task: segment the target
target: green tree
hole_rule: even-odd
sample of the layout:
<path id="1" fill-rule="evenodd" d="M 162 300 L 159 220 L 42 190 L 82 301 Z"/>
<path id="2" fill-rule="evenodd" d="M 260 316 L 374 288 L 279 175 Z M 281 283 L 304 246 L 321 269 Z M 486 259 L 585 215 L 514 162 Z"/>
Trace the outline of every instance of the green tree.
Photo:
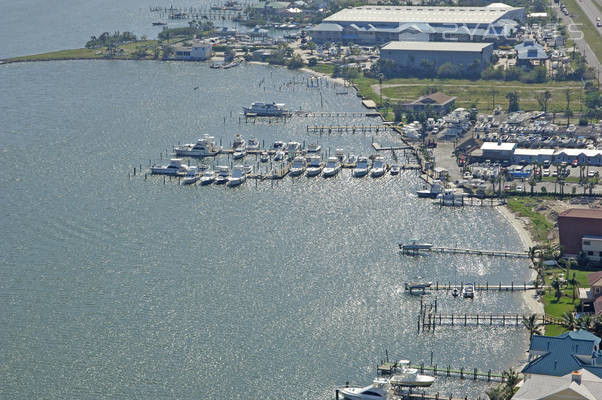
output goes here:
<path id="1" fill-rule="evenodd" d="M 506 93 L 506 98 L 508 101 L 508 112 L 514 112 L 519 111 L 520 107 L 519 102 L 519 96 L 518 92 L 514 91 L 513 91 Z"/>
<path id="2" fill-rule="evenodd" d="M 579 324 L 577 320 L 572 312 L 565 312 L 562 317 L 562 326 L 569 330 L 570 331 L 574 331 L 578 329 L 579 328 Z"/>
<path id="3" fill-rule="evenodd" d="M 536 97 L 538 103 L 541 108 L 544 112 L 547 112 L 547 108 L 549 100 L 551 99 L 551 95 L 550 91 L 546 90 L 546 91 L 537 94 Z"/>
<path id="4" fill-rule="evenodd" d="M 531 315 L 527 317 L 523 316 L 522 322 L 524 327 L 529 331 L 530 337 L 530 341 L 531 341 L 534 334 L 539 334 L 540 332 L 540 328 L 542 324 L 537 322 L 537 315 L 535 314 L 531 314 Z"/>

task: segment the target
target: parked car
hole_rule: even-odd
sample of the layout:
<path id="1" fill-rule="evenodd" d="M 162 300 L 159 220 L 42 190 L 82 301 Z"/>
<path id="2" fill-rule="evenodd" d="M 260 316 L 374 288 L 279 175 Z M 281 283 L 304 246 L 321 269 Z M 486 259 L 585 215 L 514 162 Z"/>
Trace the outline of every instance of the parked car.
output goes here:
<path id="1" fill-rule="evenodd" d="M 543 176 L 545 177 L 549 177 L 550 175 L 550 170 L 548 169 L 544 169 L 543 172 Z"/>
<path id="2" fill-rule="evenodd" d="M 576 159 L 572 161 L 571 166 L 572 167 L 577 167 L 578 165 L 578 160 Z"/>
<path id="3" fill-rule="evenodd" d="M 520 185 L 519 184 L 516 188 L 516 191 L 519 192 L 523 192 L 523 187 Z"/>

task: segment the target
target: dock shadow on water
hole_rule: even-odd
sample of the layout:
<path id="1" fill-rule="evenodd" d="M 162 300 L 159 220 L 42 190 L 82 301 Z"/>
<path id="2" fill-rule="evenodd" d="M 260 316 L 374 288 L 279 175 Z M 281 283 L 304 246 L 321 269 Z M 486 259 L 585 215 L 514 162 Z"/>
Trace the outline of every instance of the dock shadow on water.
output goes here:
<path id="1" fill-rule="evenodd" d="M 336 88 L 283 90 L 267 85 L 265 91 L 247 90 L 262 80 L 285 83 L 308 75 L 281 69 L 249 65 L 219 72 L 197 64 L 116 62 L 58 62 L 8 66 L 0 69 L 6 95 L 0 100 L 5 116 L 0 138 L 5 165 L 11 165 L 0 178 L 4 233 L 0 246 L 0 288 L 6 300 L 0 306 L 0 346 L 4 349 L 3 392 L 7 397 L 166 398 L 334 398 L 334 388 L 346 383 L 369 384 L 386 349 L 391 358 L 429 361 L 431 350 L 436 364 L 502 370 L 516 365 L 525 351 L 527 332 L 487 328 L 441 329 L 418 336 L 415 328 L 420 299 L 405 294 L 402 283 L 420 276 L 427 280 L 522 281 L 527 274 L 526 260 L 437 254 L 399 258 L 396 245 L 415 237 L 448 246 L 520 250 L 520 242 L 504 219 L 490 208 L 447 209 L 416 198 L 414 191 L 422 186 L 414 171 L 403 171 L 397 176 L 354 179 L 346 169 L 333 179 L 285 178 L 276 184 L 248 182 L 236 189 L 164 184 L 159 179 L 126 178 L 129 171 L 176 144 L 193 142 L 203 133 L 230 139 L 237 133 L 264 141 L 319 141 L 321 146 L 367 156 L 374 153 L 369 134 L 308 135 L 306 125 L 339 124 L 330 120 L 293 118 L 285 124 L 239 124 L 236 113 L 253 101 L 279 101 L 295 109 L 316 110 L 322 100 L 324 112 L 362 112 L 362 106 L 354 95 L 336 95 Z M 477 312 L 519 312 L 523 303 L 518 295 L 479 296 L 470 302 L 437 293 L 440 309 Z M 430 391 L 474 397 L 483 392 L 484 385 L 439 378 Z M 393 133 L 379 139 L 386 145 L 398 143 Z M 344 123 L 370 124 L 370 118 L 360 117 Z"/>

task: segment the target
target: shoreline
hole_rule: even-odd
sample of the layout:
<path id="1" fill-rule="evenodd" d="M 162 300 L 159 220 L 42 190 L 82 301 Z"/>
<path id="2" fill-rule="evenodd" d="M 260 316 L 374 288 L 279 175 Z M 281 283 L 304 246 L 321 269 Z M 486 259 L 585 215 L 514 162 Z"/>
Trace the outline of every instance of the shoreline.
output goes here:
<path id="1" fill-rule="evenodd" d="M 524 250 L 528 251 L 530 247 L 534 247 L 535 243 L 525 226 L 525 223 L 518 217 L 506 206 L 502 205 L 495 208 L 515 230 L 519 237 L 523 246 Z M 532 313 L 544 314 L 544 304 L 537 299 L 528 291 L 524 291 L 522 294 L 523 300 Z M 530 279 L 533 280 L 537 277 L 537 272 L 533 269 L 530 268 Z"/>

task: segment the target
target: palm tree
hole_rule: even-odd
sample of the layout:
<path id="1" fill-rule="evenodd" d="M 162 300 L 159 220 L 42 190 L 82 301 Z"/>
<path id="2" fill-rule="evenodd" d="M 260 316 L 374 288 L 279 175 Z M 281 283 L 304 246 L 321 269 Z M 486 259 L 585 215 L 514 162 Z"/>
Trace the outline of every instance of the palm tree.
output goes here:
<path id="1" fill-rule="evenodd" d="M 590 331 L 593 327 L 594 325 L 594 321 L 590 315 L 585 315 L 583 316 L 578 318 L 577 320 L 580 328 L 583 329 Z"/>
<path id="2" fill-rule="evenodd" d="M 490 400 L 506 400 L 508 396 L 507 389 L 504 385 L 498 385 L 486 390 L 486 393 Z"/>
<path id="3" fill-rule="evenodd" d="M 511 367 L 508 371 L 504 371 L 502 374 L 509 392 L 512 394 L 514 389 L 521 379 L 517 371 L 516 371 L 512 368 Z"/>
<path id="4" fill-rule="evenodd" d="M 533 195 L 534 189 L 535 185 L 536 187 L 536 182 L 534 177 L 530 178 L 528 183 L 529 183 L 531 190 L 531 195 Z"/>
<path id="5" fill-rule="evenodd" d="M 577 320 L 572 312 L 565 312 L 562 317 L 562 326 L 566 328 L 570 331 L 574 331 L 578 329 L 579 325 L 577 321 Z"/>
<path id="6" fill-rule="evenodd" d="M 522 322 L 524 326 L 527 330 L 529 330 L 530 337 L 530 341 L 531 341 L 534 334 L 539 334 L 540 332 L 540 328 L 542 324 L 537 322 L 537 316 L 536 314 L 532 314 L 528 317 L 523 316 Z"/>

